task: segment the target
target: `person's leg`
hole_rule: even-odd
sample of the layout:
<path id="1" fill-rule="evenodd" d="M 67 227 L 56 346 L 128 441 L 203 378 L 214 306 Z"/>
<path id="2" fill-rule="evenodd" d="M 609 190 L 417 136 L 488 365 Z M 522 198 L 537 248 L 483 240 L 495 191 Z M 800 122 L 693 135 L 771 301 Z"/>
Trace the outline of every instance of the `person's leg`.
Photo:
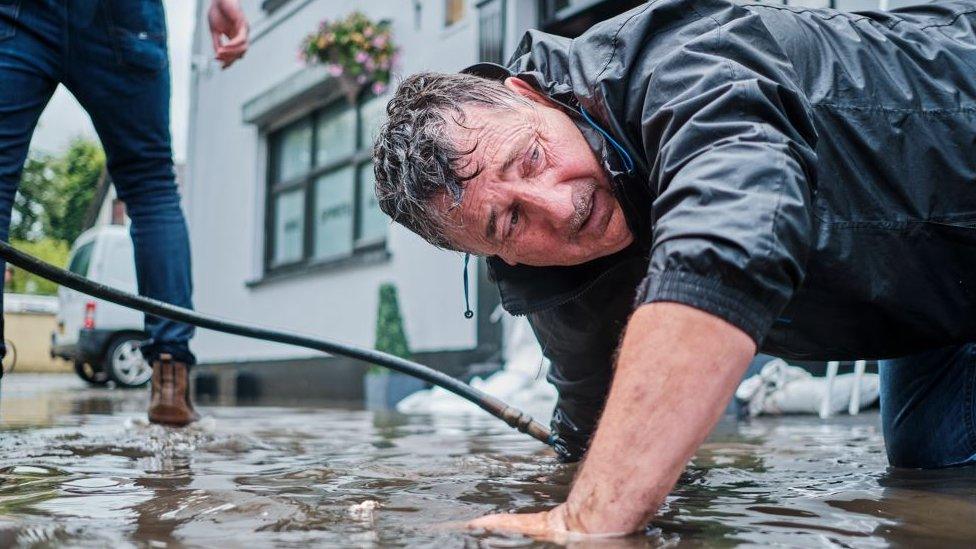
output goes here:
<path id="1" fill-rule="evenodd" d="M 8 238 L 12 207 L 33 132 L 39 117 L 56 88 L 59 45 L 61 41 L 58 12 L 45 2 L 0 2 L 0 238 L 6 242 Z M 6 350 L 3 340 L 3 321 L 0 313 L 0 357 L 5 356 Z M 5 271 L 4 262 L 0 259 L 0 273 Z M 0 311 L 2 311 L 2 292 L 0 292 Z"/>
<path id="2" fill-rule="evenodd" d="M 131 220 L 130 232 L 133 239 L 139 294 L 187 308 L 192 308 L 189 241 L 173 167 L 169 122 L 170 82 L 162 4 L 156 0 L 116 0 L 96 3 L 97 11 L 83 14 L 73 6 L 69 63 L 65 83 L 90 115 L 106 152 L 108 171 Z M 194 331 L 192 326 L 148 315 L 145 327 L 152 341 L 143 349 L 149 361 L 167 353 L 177 360 L 191 364 L 195 361 L 188 345 Z"/>
<path id="3" fill-rule="evenodd" d="M 881 390 L 880 404 L 885 442 L 890 464 L 896 467 L 925 468 L 938 468 L 976 463 L 976 399 L 976 343 L 930 351 L 899 359 L 882 361 L 879 367 Z"/>
<path id="4" fill-rule="evenodd" d="M 162 3 L 157 0 L 104 0 L 100 2 L 71 4 L 69 17 L 71 34 L 65 82 L 89 113 L 105 149 L 109 173 L 132 221 L 130 232 L 133 240 L 138 286 L 140 294 L 186 308 L 192 308 L 189 240 L 174 173 L 169 125 L 170 85 L 165 23 Z M 143 348 L 144 355 L 153 365 L 152 397 L 148 416 L 152 422 L 182 425 L 196 420 L 188 389 L 188 369 L 196 361 L 188 346 L 195 328 L 189 325 L 147 315 L 145 324 L 150 340 Z"/>

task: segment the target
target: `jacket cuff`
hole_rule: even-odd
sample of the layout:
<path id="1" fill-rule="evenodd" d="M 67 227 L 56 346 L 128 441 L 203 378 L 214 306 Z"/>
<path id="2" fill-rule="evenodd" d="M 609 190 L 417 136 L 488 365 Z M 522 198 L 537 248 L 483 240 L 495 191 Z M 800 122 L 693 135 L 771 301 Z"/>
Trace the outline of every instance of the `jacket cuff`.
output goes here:
<path id="1" fill-rule="evenodd" d="M 719 317 L 739 328 L 752 338 L 758 349 L 772 325 L 778 312 L 781 308 L 724 283 L 720 280 L 682 271 L 667 271 L 646 276 L 642 283 L 639 304 L 658 302 L 676 302 L 696 308 Z"/>

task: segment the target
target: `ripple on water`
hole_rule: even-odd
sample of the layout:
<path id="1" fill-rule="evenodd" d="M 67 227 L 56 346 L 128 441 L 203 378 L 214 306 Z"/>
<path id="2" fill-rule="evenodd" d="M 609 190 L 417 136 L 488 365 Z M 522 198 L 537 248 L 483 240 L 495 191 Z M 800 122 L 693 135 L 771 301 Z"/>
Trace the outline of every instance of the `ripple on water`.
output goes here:
<path id="1" fill-rule="evenodd" d="M 213 418 L 187 430 L 146 424 L 142 392 L 83 390 L 59 393 L 71 413 L 46 425 L 0 431 L 0 545 L 153 546 L 363 545 L 532 546 L 524 537 L 467 532 L 441 525 L 493 512 L 534 511 L 549 508 L 566 498 L 576 467 L 557 463 L 551 451 L 485 417 L 416 417 L 351 410 L 229 407 L 205 410 Z M 720 426 L 698 452 L 645 535 L 618 542 L 616 546 L 725 545 L 737 543 L 792 546 L 816 545 L 957 544 L 976 538 L 976 473 L 966 468 L 937 475 L 895 472 L 887 470 L 876 413 L 850 419 L 779 418 Z M 87 398 L 104 399 L 110 394 L 110 406 L 85 404 Z"/>

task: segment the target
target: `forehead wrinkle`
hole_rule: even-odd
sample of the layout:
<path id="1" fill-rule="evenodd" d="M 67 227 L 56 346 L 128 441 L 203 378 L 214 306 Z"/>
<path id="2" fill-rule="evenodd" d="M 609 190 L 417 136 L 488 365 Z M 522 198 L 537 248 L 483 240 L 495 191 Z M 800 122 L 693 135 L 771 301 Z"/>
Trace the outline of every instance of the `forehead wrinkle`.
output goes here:
<path id="1" fill-rule="evenodd" d="M 486 202 L 480 182 L 471 180 L 467 189 L 463 195 L 461 203 L 454 204 L 446 194 L 440 196 L 441 206 L 449 220 L 447 229 L 455 235 L 451 237 L 462 250 L 479 255 L 492 255 L 495 248 L 494 243 L 487 240 L 481 225 L 476 222 L 479 218 L 477 214 Z"/>
<path id="2" fill-rule="evenodd" d="M 488 238 L 486 222 L 494 209 L 491 205 L 491 181 L 496 178 L 496 170 L 482 168 L 498 165 L 496 159 L 502 151 L 504 145 L 521 134 L 528 133 L 526 140 L 537 134 L 538 113 L 533 110 L 516 114 L 509 111 L 503 114 L 496 110 L 472 106 L 465 114 L 465 125 L 455 123 L 450 130 L 463 150 L 471 150 L 462 166 L 472 166 L 477 175 L 464 183 L 465 190 L 460 201 L 451 208 L 456 218 L 455 229 L 477 243 L 486 247 L 485 251 L 475 250 L 469 251 L 491 255 L 500 243 Z M 487 203 L 489 208 L 482 207 Z"/>
<path id="3" fill-rule="evenodd" d="M 478 173 L 477 179 L 494 170 L 484 169 L 497 164 L 496 159 L 503 145 L 512 138 L 524 132 L 534 132 L 538 116 L 534 109 L 528 112 L 502 111 L 475 106 L 470 107 L 464 118 L 469 125 L 454 124 L 452 130 L 455 134 L 457 140 L 463 143 L 461 150 L 470 150 L 465 166 L 472 166 L 476 169 L 468 173 Z M 477 121 L 480 117 L 484 122 Z"/>
<path id="4" fill-rule="evenodd" d="M 510 148 L 506 157 L 497 170 L 498 177 L 504 177 L 504 176 L 515 162 L 521 157 L 524 150 L 533 137 L 534 137 L 536 133 L 533 129 L 533 131 L 526 132 L 525 136 L 523 137 Z"/>

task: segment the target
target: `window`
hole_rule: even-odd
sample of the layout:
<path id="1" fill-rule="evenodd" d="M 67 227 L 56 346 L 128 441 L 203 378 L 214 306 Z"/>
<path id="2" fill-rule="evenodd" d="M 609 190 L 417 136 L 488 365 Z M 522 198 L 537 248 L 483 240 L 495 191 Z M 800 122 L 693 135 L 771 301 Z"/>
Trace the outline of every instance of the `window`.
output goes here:
<path id="1" fill-rule="evenodd" d="M 94 244 L 94 242 L 88 242 L 77 249 L 70 262 L 68 270 L 73 273 L 82 276 L 87 276 Z"/>
<path id="2" fill-rule="evenodd" d="M 878 10 L 880 5 L 879 0 L 835 0 L 832 7 L 839 10 L 844 11 Z"/>
<path id="3" fill-rule="evenodd" d="M 540 14 L 543 19 L 551 19 L 555 18 L 557 13 L 570 6 L 570 0 L 540 0 L 540 9 L 539 7 Z"/>
<path id="4" fill-rule="evenodd" d="M 541 30 L 562 36 L 573 38 L 580 35 L 593 25 L 617 15 L 646 2 L 646 0 L 538 0 L 538 26 Z"/>
<path id="5" fill-rule="evenodd" d="M 483 0 L 478 3 L 479 49 L 479 60 L 503 64 L 505 60 L 504 52 L 506 4 L 505 0 Z"/>
<path id="6" fill-rule="evenodd" d="M 267 13 L 271 13 L 275 11 L 285 4 L 289 0 L 262 0 L 261 5 L 262 9 Z"/>
<path id="7" fill-rule="evenodd" d="M 830 8 L 842 11 L 880 10 L 883 3 L 879 0 L 782 0 L 775 2 L 797 7 L 820 8 Z M 921 0 L 890 0 L 888 3 L 888 9 L 892 9 L 900 5 L 912 5 L 921 3 Z"/>
<path id="8" fill-rule="evenodd" d="M 833 7 L 833 0 L 789 0 L 783 3 L 796 7 L 817 8 L 829 8 Z"/>
<path id="9" fill-rule="evenodd" d="M 458 22 L 463 19 L 465 10 L 465 0 L 444 0 L 444 26 L 448 27 Z"/>
<path id="10" fill-rule="evenodd" d="M 378 205 L 373 188 L 375 182 L 371 160 L 372 140 L 385 115 L 385 97 L 366 99 L 354 107 L 342 101 L 319 110 L 269 135 L 269 173 L 266 242 L 266 271 L 290 270 L 351 257 L 363 252 L 382 249 L 385 245 L 388 222 Z"/>

